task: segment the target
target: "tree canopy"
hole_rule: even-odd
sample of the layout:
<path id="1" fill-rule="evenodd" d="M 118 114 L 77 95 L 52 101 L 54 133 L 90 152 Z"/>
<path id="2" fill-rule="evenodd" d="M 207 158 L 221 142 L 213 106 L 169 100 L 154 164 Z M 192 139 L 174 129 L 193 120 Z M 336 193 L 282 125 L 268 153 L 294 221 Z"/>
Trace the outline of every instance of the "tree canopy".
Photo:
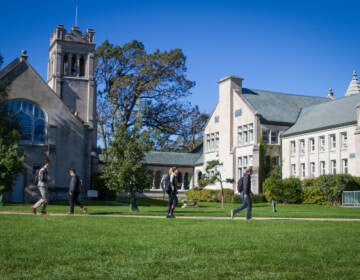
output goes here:
<path id="1" fill-rule="evenodd" d="M 113 137 L 119 123 L 126 128 L 132 127 L 136 121 L 139 111 L 142 117 L 142 130 L 148 130 L 148 134 L 153 140 L 155 149 L 165 146 L 176 146 L 177 141 L 183 141 L 182 146 L 197 146 L 195 139 L 199 139 L 206 116 L 200 113 L 198 107 L 192 107 L 190 103 L 185 100 L 190 94 L 190 89 L 196 84 L 186 78 L 186 58 L 180 49 L 160 52 L 158 49 L 151 53 L 147 52 L 141 42 L 135 40 L 121 46 L 112 44 L 106 41 L 98 47 L 95 53 L 95 78 L 98 86 L 97 115 L 100 137 L 105 149 L 108 147 L 109 142 Z"/>

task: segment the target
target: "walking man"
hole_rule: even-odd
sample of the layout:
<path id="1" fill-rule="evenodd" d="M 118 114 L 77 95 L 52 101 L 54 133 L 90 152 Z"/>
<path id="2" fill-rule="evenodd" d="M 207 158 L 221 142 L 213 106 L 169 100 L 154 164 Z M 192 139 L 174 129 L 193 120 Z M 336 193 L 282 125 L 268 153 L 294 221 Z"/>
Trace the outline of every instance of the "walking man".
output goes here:
<path id="1" fill-rule="evenodd" d="M 48 202 L 48 184 L 50 180 L 50 178 L 48 175 L 48 169 L 50 164 L 50 160 L 45 160 L 43 166 L 40 170 L 38 174 L 38 183 L 37 185 L 39 189 L 41 196 L 41 198 L 31 207 L 32 209 L 33 214 L 37 214 L 37 207 L 42 206 L 41 214 L 45 215 L 47 214 L 46 209 Z"/>
<path id="2" fill-rule="evenodd" d="M 74 208 L 75 204 L 79 206 L 82 210 L 85 215 L 87 213 L 87 209 L 84 205 L 79 202 L 78 198 L 81 191 L 81 185 L 80 180 L 76 173 L 76 170 L 72 168 L 69 170 L 70 180 L 69 186 L 70 204 L 70 209 L 68 214 L 71 215 L 75 214 L 74 213 Z"/>
<path id="3" fill-rule="evenodd" d="M 240 194 L 243 204 L 239 207 L 235 209 L 231 210 L 231 219 L 239 212 L 247 207 L 246 220 L 250 220 L 252 215 L 252 203 L 251 194 L 252 196 L 251 187 L 251 177 L 253 170 L 252 171 L 252 166 L 248 166 L 245 173 L 243 177 L 243 189 Z"/>

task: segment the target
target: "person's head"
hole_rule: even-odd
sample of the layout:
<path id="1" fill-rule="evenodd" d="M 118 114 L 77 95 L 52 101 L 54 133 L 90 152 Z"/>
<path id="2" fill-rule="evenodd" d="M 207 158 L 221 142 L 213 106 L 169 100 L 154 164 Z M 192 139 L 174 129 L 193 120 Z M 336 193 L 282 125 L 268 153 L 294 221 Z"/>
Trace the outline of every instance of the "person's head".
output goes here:
<path id="1" fill-rule="evenodd" d="M 173 169 L 172 167 L 173 173 L 178 174 L 179 171 L 177 167 L 173 167 Z"/>
<path id="2" fill-rule="evenodd" d="M 248 166 L 246 169 L 246 171 L 248 174 L 252 174 L 253 172 L 253 167 L 252 166 Z"/>
<path id="3" fill-rule="evenodd" d="M 173 167 L 171 167 L 170 169 L 169 167 L 168 173 L 170 176 L 173 172 Z"/>
<path id="4" fill-rule="evenodd" d="M 50 160 L 46 160 L 48 159 L 44 160 L 44 165 L 47 169 L 48 168 L 50 164 Z"/>
<path id="5" fill-rule="evenodd" d="M 70 168 L 69 170 L 69 174 L 72 176 L 75 176 L 76 174 L 76 170 L 74 168 Z"/>

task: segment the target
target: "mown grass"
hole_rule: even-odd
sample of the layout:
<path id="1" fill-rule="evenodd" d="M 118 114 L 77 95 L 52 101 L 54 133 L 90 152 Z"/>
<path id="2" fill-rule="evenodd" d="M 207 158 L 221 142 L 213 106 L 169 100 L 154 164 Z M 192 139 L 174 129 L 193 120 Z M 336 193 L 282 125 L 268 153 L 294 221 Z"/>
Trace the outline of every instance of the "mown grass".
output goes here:
<path id="1" fill-rule="evenodd" d="M 107 216 L 60 216 L 0 215 L 0 278 L 5 280 L 10 279 L 359 279 L 360 267 L 358 236 L 360 229 L 360 222 L 277 221 L 201 220 L 126 218 Z"/>
<path id="2" fill-rule="evenodd" d="M 306 217 L 313 218 L 360 218 L 360 207 L 335 207 L 316 205 L 311 205 L 301 204 L 297 205 L 291 204 L 281 204 L 277 205 L 277 212 L 272 212 L 272 208 L 270 204 L 266 203 L 256 203 L 253 207 L 253 217 L 270 217 L 279 218 L 283 217 L 287 218 L 291 217 L 300 218 Z M 90 215 L 108 214 L 129 215 L 141 215 L 164 216 L 166 211 L 167 201 L 159 199 L 138 199 L 139 208 L 139 212 L 129 212 L 128 200 L 121 200 L 119 205 L 112 202 L 92 201 L 85 201 Z M 225 207 L 223 210 L 220 203 L 212 203 L 200 202 L 198 208 L 181 208 L 181 201 L 176 211 L 176 216 L 200 216 L 229 217 L 230 210 L 238 206 L 241 202 L 231 203 L 225 203 Z M 50 202 L 47 210 L 51 213 L 65 213 L 69 211 L 68 201 L 62 202 Z M 12 211 L 31 212 L 30 208 L 31 204 L 5 204 L 5 206 L 0 207 L 0 211 Z M 238 213 L 237 217 L 244 217 L 245 211 Z M 74 209 L 77 213 L 81 212 L 79 206 Z"/>

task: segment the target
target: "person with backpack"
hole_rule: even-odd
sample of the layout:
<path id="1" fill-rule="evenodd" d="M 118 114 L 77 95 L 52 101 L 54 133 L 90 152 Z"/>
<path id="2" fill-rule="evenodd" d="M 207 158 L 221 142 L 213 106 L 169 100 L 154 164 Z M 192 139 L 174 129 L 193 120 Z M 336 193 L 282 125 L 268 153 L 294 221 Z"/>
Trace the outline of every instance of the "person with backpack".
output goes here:
<path id="1" fill-rule="evenodd" d="M 246 208 L 247 208 L 246 219 L 246 220 L 250 220 L 252 215 L 252 203 L 251 194 L 252 196 L 251 187 L 251 176 L 253 171 L 252 166 L 248 166 L 245 173 L 243 177 L 239 179 L 238 186 L 237 186 L 239 193 L 240 191 L 240 196 L 243 202 L 243 204 L 239 207 L 235 209 L 231 210 L 231 219 L 233 219 L 236 214 L 242 210 Z"/>
<path id="2" fill-rule="evenodd" d="M 87 213 L 87 209 L 84 205 L 79 202 L 78 198 L 81 191 L 81 183 L 79 178 L 74 168 L 69 169 L 70 180 L 69 187 L 70 205 L 70 209 L 68 213 L 69 215 L 73 215 L 74 214 L 74 210 L 75 204 L 79 206 L 82 210 L 85 215 Z"/>
<path id="3" fill-rule="evenodd" d="M 37 208 L 41 206 L 42 206 L 41 214 L 45 215 L 47 214 L 46 209 L 48 202 L 48 183 L 49 183 L 51 179 L 48 174 L 48 169 L 50 164 L 50 160 L 45 160 L 43 166 L 39 171 L 37 175 L 35 173 L 35 177 L 34 180 L 40 192 L 41 196 L 41 198 L 32 206 L 31 207 L 33 214 L 37 214 Z"/>
<path id="4" fill-rule="evenodd" d="M 165 193 L 167 193 L 167 190 L 170 184 L 170 174 L 169 176 L 170 171 L 170 169 L 168 173 L 164 173 L 161 179 L 160 184 L 161 188 L 163 191 L 163 200 L 165 197 Z"/>
<path id="5" fill-rule="evenodd" d="M 166 191 L 169 197 L 168 204 L 167 218 L 175 218 L 174 213 L 176 207 L 178 202 L 177 194 L 178 182 L 178 174 L 179 170 L 175 167 L 174 167 L 169 170 L 170 180 L 168 185 Z"/>

